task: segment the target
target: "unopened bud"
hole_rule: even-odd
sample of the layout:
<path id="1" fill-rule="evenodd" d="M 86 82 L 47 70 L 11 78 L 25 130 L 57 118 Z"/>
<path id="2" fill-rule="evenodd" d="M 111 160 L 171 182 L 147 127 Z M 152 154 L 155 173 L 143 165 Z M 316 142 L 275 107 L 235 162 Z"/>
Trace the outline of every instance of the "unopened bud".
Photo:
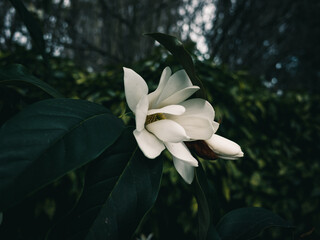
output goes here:
<path id="1" fill-rule="evenodd" d="M 243 157 L 244 155 L 242 151 L 240 146 L 236 143 L 228 139 L 223 137 L 216 134 L 213 134 L 211 138 L 205 141 L 208 145 L 211 150 L 220 158 L 225 159 L 234 160 L 240 157 Z"/>

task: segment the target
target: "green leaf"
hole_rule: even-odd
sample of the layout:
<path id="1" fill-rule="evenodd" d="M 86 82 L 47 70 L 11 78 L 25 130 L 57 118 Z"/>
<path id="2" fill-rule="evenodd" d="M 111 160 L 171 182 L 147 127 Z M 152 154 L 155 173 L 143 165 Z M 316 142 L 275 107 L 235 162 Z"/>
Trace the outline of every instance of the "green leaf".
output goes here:
<path id="1" fill-rule="evenodd" d="M 43 57 L 46 62 L 48 60 L 47 59 L 45 51 L 45 43 L 43 37 L 43 33 L 42 31 L 39 23 L 35 18 L 26 8 L 22 1 L 18 0 L 10 0 L 11 3 L 14 7 L 22 20 L 26 26 L 34 43 L 39 50 Z"/>
<path id="2" fill-rule="evenodd" d="M 128 128 L 117 141 L 117 142 L 99 157 L 95 162 L 91 163 L 88 169 L 83 193 L 77 206 L 71 214 L 57 225 L 50 234 L 49 239 L 106 239 L 110 240 L 121 239 L 130 239 L 141 220 L 146 213 L 153 205 L 157 197 L 159 190 L 162 173 L 162 159 L 147 159 L 139 149 L 133 136 L 133 128 Z"/>
<path id="3" fill-rule="evenodd" d="M 123 125 L 121 121 L 110 113 L 107 109 L 100 105 L 83 100 L 61 99 L 50 99 L 35 103 L 26 108 L 3 125 L 0 132 L 0 212 L 20 201 L 28 195 L 64 175 L 68 172 L 81 166 L 96 158 L 106 149 L 115 142 L 120 135 L 123 129 Z"/>
<path id="4" fill-rule="evenodd" d="M 200 97 L 206 99 L 206 95 L 204 86 L 200 79 L 196 75 L 193 61 L 190 55 L 184 47 L 183 45 L 176 37 L 169 35 L 161 33 L 148 33 L 144 35 L 146 35 L 151 37 L 157 41 L 167 49 L 180 63 L 187 73 L 190 79 L 194 85 L 198 85 L 201 88 L 199 92 L 200 93 L 198 97 Z"/>
<path id="5" fill-rule="evenodd" d="M 33 85 L 41 89 L 53 97 L 58 98 L 63 98 L 62 94 L 46 83 L 38 79 L 29 73 L 25 67 L 21 65 L 17 64 L 15 64 L 5 68 L 0 68 L 0 86 L 1 84 L 10 85 L 20 83 L 25 83 Z"/>
<path id="6" fill-rule="evenodd" d="M 215 209 L 209 196 L 209 188 L 206 176 L 200 162 L 199 161 L 199 165 L 196 169 L 195 179 L 192 184 L 193 186 L 198 205 L 198 228 L 199 226 L 198 235 L 198 240 L 221 240 L 214 226 L 213 219 L 214 221 L 214 214 L 218 214 Z"/>
<path id="7" fill-rule="evenodd" d="M 219 234 L 222 240 L 248 240 L 253 238 L 265 229 L 270 227 L 274 227 L 293 228 L 293 227 L 280 217 L 272 212 L 263 208 L 248 207 L 250 208 L 242 208 L 234 210 L 226 214 L 218 223 L 217 228 Z"/>

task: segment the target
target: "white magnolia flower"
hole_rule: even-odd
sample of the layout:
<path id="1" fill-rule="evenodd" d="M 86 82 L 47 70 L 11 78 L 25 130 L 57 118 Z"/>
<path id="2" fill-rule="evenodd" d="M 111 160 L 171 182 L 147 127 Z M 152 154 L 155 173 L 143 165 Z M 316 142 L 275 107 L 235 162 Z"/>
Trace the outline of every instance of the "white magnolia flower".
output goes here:
<path id="1" fill-rule="evenodd" d="M 193 86 L 185 71 L 181 70 L 171 75 L 171 71 L 168 66 L 163 72 L 157 89 L 148 95 L 148 86 L 141 76 L 130 69 L 124 68 L 124 82 L 126 99 L 129 107 L 135 115 L 136 119 L 136 128 L 134 131 L 134 135 L 140 148 L 146 157 L 151 158 L 157 157 L 166 147 L 172 155 L 175 168 L 187 183 L 191 183 L 194 176 L 194 167 L 198 167 L 198 162 L 192 155 L 184 143 L 184 141 L 189 141 L 199 139 L 205 140 L 210 138 L 217 128 L 218 123 L 214 122 L 214 111 L 211 105 L 207 101 L 198 98 L 187 100 L 193 93 L 200 89 L 198 86 Z"/>
<path id="2" fill-rule="evenodd" d="M 198 167 L 198 162 L 192 155 L 184 142 L 199 140 L 207 140 L 208 147 L 222 158 L 229 159 L 233 159 L 242 155 L 234 149 L 236 144 L 231 141 L 214 134 L 220 125 L 214 121 L 215 112 L 212 106 L 206 100 L 197 98 L 187 100 L 192 94 L 199 90 L 199 86 L 193 86 L 188 76 L 184 70 L 180 70 L 172 75 L 169 66 L 163 70 L 159 84 L 156 90 L 148 95 L 148 87 L 143 78 L 131 69 L 124 68 L 124 82 L 126 99 L 129 107 L 135 115 L 136 124 L 136 128 L 133 133 L 140 148 L 146 157 L 153 159 L 157 157 L 166 148 L 172 154 L 174 166 L 178 172 L 187 183 L 192 183 L 194 176 L 194 167 Z"/>

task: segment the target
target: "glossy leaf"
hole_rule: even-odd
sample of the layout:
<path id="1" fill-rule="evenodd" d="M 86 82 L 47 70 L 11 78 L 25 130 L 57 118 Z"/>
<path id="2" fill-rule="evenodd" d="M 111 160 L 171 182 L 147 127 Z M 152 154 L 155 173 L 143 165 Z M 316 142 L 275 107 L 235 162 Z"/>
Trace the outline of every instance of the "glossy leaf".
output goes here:
<path id="1" fill-rule="evenodd" d="M 226 214 L 219 222 L 217 226 L 217 229 L 222 240 L 247 240 L 252 239 L 265 229 L 271 227 L 275 227 L 292 228 L 292 226 L 280 217 L 272 212 L 263 208 L 248 207 L 250 208 L 243 208 L 234 210 Z"/>
<path id="2" fill-rule="evenodd" d="M 27 28 L 33 41 L 45 60 L 46 61 L 48 60 L 47 59 L 45 51 L 45 43 L 43 37 L 43 33 L 39 23 L 35 18 L 27 9 L 21 0 L 10 0 L 11 3 L 14 7 L 18 13 L 22 21 L 23 21 Z"/>
<path id="3" fill-rule="evenodd" d="M 121 121 L 115 117 L 103 106 L 86 101 L 81 100 L 63 99 L 51 99 L 38 102 L 26 108 L 10 120 L 4 124 L 0 130 L 0 211 L 1 211 L 13 205 L 31 193 L 46 185 L 70 171 L 79 167 L 98 157 L 102 152 L 115 142 L 120 135 L 123 129 L 123 125 Z"/>
<path id="4" fill-rule="evenodd" d="M 199 90 L 200 96 L 197 96 L 206 99 L 206 95 L 204 89 L 205 89 L 202 82 L 201 81 L 197 76 L 195 72 L 194 65 L 193 61 L 190 55 L 184 47 L 183 45 L 176 37 L 169 35 L 161 33 L 147 33 L 146 35 L 151 37 L 157 41 L 167 49 L 179 62 L 185 70 L 193 84 L 198 86 L 202 89 Z"/>
<path id="5" fill-rule="evenodd" d="M 43 81 L 37 78 L 30 74 L 24 66 L 17 64 L 15 64 L 5 68 L 0 68 L 0 85 L 2 84 L 7 85 L 11 85 L 19 83 L 25 83 L 33 85 L 41 89 L 53 97 L 57 98 L 61 98 L 63 97 L 61 93 L 60 93 L 52 87 Z"/>
<path id="6" fill-rule="evenodd" d="M 199 226 L 198 235 L 198 240 L 221 240 L 214 225 L 214 214 L 217 214 L 215 210 L 215 206 L 213 204 L 209 195 L 209 188 L 206 176 L 200 162 L 199 161 L 199 166 L 196 170 L 195 178 L 193 182 L 193 186 L 198 205 L 198 228 Z"/>
<path id="7" fill-rule="evenodd" d="M 148 210 L 153 206 L 158 194 L 162 173 L 162 160 L 158 158 L 156 159 L 147 159 L 139 149 L 133 136 L 133 128 L 128 128 L 113 146 L 108 149 L 102 156 L 90 165 L 87 174 L 83 194 L 77 206 L 72 213 L 72 214 L 58 224 L 51 232 L 49 239 L 107 239 L 111 240 L 120 239 L 130 239 L 141 220 Z"/>

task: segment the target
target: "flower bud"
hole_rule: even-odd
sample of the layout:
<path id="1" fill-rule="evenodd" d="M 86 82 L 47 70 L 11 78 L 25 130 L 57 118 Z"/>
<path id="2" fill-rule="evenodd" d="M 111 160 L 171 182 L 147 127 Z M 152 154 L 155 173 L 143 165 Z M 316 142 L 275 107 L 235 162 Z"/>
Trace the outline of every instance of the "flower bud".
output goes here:
<path id="1" fill-rule="evenodd" d="M 211 138 L 205 141 L 209 147 L 218 157 L 223 159 L 234 160 L 240 157 L 243 157 L 244 155 L 242 151 L 240 146 L 236 143 L 228 139 L 223 137 L 216 134 L 213 134 Z"/>

